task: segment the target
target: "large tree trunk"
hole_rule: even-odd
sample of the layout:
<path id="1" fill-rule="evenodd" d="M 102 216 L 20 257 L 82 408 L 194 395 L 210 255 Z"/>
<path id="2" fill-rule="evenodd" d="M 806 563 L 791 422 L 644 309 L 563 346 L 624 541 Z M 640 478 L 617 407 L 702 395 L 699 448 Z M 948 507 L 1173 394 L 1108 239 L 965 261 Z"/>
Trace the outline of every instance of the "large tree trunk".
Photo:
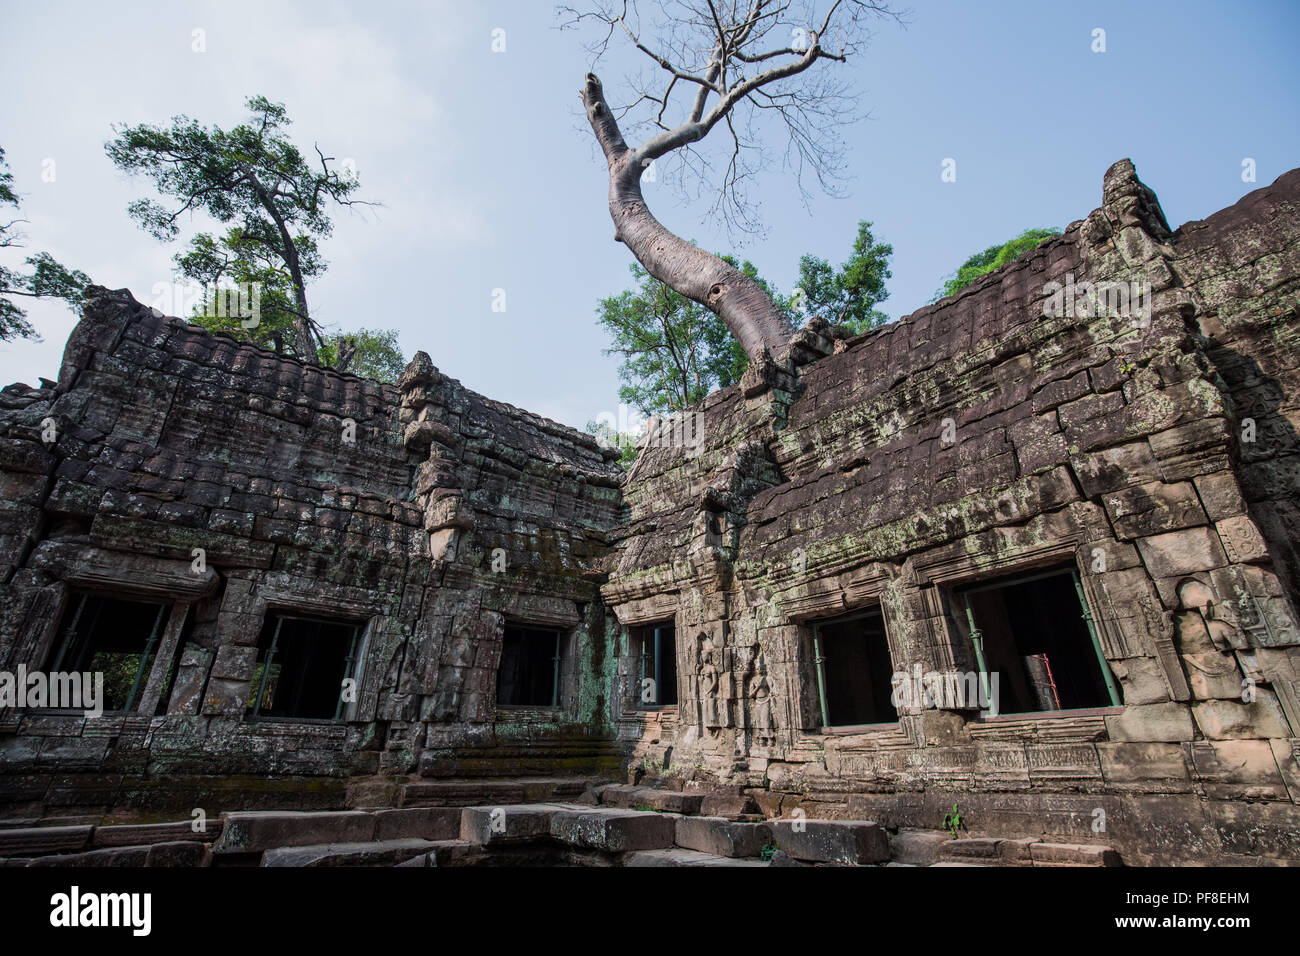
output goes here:
<path id="1" fill-rule="evenodd" d="M 753 362 L 765 347 L 777 360 L 784 357 L 792 330 L 784 315 L 758 283 L 714 255 L 671 233 L 649 212 L 639 185 L 647 160 L 628 147 L 604 98 L 598 77 L 588 73 L 582 96 L 588 118 L 609 166 L 609 210 L 615 225 L 615 240 L 625 243 L 649 274 L 719 316 Z"/>

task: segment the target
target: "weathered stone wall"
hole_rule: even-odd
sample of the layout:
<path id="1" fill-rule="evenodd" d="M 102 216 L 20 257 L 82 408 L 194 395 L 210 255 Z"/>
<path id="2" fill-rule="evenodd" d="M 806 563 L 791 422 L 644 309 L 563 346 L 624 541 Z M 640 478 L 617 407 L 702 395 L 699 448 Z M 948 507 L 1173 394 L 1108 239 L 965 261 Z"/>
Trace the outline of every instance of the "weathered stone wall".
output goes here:
<path id="1" fill-rule="evenodd" d="M 619 726 L 637 761 L 670 762 L 672 772 L 748 785 L 767 811 L 884 817 L 894 824 L 935 827 L 954 801 L 987 832 L 1041 832 L 1097 840 L 1095 809 L 1109 817 L 1105 839 L 1144 859 L 1300 856 L 1300 774 L 1295 563 L 1297 298 L 1300 175 L 1292 173 L 1210 220 L 1171 233 L 1157 202 L 1126 160 L 1106 173 L 1103 206 L 1053 240 L 952 297 L 848 343 L 833 343 L 822 325 L 804 331 L 791 369 L 755 368 L 739 386 L 711 396 L 702 407 L 703 447 L 648 447 L 625 489 L 631 520 L 619 530 L 604 595 L 624 625 L 672 618 L 677 628 L 680 703 L 674 715 L 630 714 Z M 898 723 L 837 730 L 821 729 L 810 623 L 872 606 L 882 609 L 895 671 L 975 669 L 971 641 L 951 599 L 955 586 L 1062 562 L 1075 566 L 1103 652 L 1124 706 L 980 719 L 976 711 L 903 707 Z M 1150 283 L 1150 315 L 1082 305 L 1045 316 L 1050 283 Z M 1254 414 L 1260 432 L 1254 446 L 1240 442 L 1241 418 Z"/>
<path id="2" fill-rule="evenodd" d="M 73 589 L 177 602 L 158 656 L 180 657 L 168 699 L 147 693 L 136 713 L 91 717 L 0 710 L 0 799 L 10 807 L 124 807 L 216 799 L 226 809 L 249 804 L 338 805 L 346 779 L 379 774 L 381 796 L 407 774 L 481 773 L 610 764 L 609 723 L 602 686 L 608 639 L 595 585 L 582 574 L 605 550 L 603 530 L 616 519 L 618 469 L 589 436 L 474 394 L 442 374 L 420 352 L 397 389 L 302 364 L 154 313 L 123 294 L 99 290 L 69 342 L 58 382 L 0 392 L 0 451 L 5 504 L 0 512 L 0 563 L 4 584 L 0 669 L 39 668 L 46 662 Z M 272 608 L 366 622 L 357 701 L 341 722 L 245 719 L 263 619 Z M 495 697 L 502 630 L 507 619 L 566 630 L 561 709 L 498 713 Z M 314 777 L 311 785 L 278 786 L 277 778 Z"/>

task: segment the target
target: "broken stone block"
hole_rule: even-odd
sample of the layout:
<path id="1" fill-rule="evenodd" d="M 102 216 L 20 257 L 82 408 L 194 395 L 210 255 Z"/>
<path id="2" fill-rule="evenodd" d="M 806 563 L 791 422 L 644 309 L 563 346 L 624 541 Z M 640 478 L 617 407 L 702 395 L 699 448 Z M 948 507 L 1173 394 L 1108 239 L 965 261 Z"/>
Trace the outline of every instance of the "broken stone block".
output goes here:
<path id="1" fill-rule="evenodd" d="M 870 821 L 783 820 L 772 823 L 774 837 L 778 847 L 792 857 L 804 861 L 861 865 L 880 863 L 889 858 L 888 838 L 883 828 Z"/>

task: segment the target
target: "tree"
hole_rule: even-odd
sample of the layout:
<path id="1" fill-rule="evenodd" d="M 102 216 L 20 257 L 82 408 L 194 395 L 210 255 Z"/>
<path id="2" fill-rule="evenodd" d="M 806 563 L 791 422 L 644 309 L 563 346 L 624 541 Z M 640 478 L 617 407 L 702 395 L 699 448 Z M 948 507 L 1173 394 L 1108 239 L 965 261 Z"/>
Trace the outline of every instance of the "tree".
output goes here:
<path id="1" fill-rule="evenodd" d="M 1029 228 L 1018 236 L 1003 243 L 993 245 L 967 259 L 944 283 L 932 301 L 952 295 L 971 284 L 978 278 L 995 270 L 1033 249 L 1047 239 L 1061 235 L 1061 229 L 1053 228 Z"/>
<path id="2" fill-rule="evenodd" d="M 723 321 L 752 361 L 766 349 L 783 358 L 791 330 L 782 310 L 753 279 L 734 266 L 670 232 L 649 211 L 640 186 L 644 170 L 657 159 L 678 156 L 686 173 L 708 179 L 709 161 L 695 146 L 721 125 L 731 136 L 731 148 L 721 171 L 714 208 L 729 226 L 751 229 L 757 226 L 746 188 L 771 155 L 761 147 L 758 127 L 768 118 L 783 127 L 789 140 L 785 160 L 795 167 L 801 192 L 806 168 L 827 188 L 841 176 L 845 151 L 838 129 L 851 118 L 855 100 L 844 82 L 814 65 L 845 63 L 866 46 L 868 21 L 876 17 L 900 18 L 883 4 L 862 0 L 677 0 L 659 23 L 655 42 L 643 28 L 637 0 L 593 0 L 593 8 L 582 12 L 564 7 L 568 25 L 595 24 L 605 35 L 589 49 L 598 61 L 618 34 L 651 60 L 661 84 L 637 83 L 634 100 L 615 114 L 595 73 L 588 73 L 581 94 L 587 118 L 608 166 L 610 211 L 617 240 L 625 243 L 646 271 L 681 295 L 709 309 Z M 619 123 L 635 111 L 645 118 L 629 123 L 629 131 L 647 128 L 650 135 L 638 146 L 629 148 Z M 677 125 L 664 122 L 672 114 Z"/>
<path id="3" fill-rule="evenodd" d="M 609 333 L 614 343 L 604 353 L 622 355 L 620 399 L 648 415 L 680 411 L 698 402 L 713 390 L 737 382 L 747 366 L 747 357 L 722 321 L 702 305 L 690 300 L 634 263 L 629 267 L 636 281 L 636 288 L 599 301 L 598 322 Z M 789 302 L 761 277 L 752 263 L 721 254 L 720 259 L 750 280 L 775 302 L 787 322 L 793 317 Z"/>
<path id="4" fill-rule="evenodd" d="M 26 318 L 26 310 L 12 300 L 11 296 L 30 298 L 62 298 L 72 310 L 79 312 L 84 300 L 84 291 L 91 281 L 84 273 L 64 267 L 45 251 L 25 258 L 25 264 L 34 268 L 30 274 L 24 274 L 0 265 L 0 342 L 20 338 L 40 338 Z M 13 187 L 14 180 L 5 160 L 4 148 L 0 148 L 0 206 L 11 206 L 16 210 L 21 203 Z M 26 220 L 13 219 L 0 225 L 0 248 L 21 248 L 25 237 L 15 227 Z"/>
<path id="5" fill-rule="evenodd" d="M 893 245 L 876 242 L 871 231 L 872 222 L 860 221 L 850 257 L 837 272 L 826 260 L 809 255 L 800 259 L 798 288 L 803 294 L 794 296 L 806 317 L 820 316 L 830 323 L 844 326 L 851 334 L 859 334 L 888 321 L 888 316 L 874 307 L 889 296 L 884 284 L 892 275 L 887 263 L 893 252 Z"/>
<path id="6" fill-rule="evenodd" d="M 185 213 L 205 212 L 228 228 L 220 237 L 205 232 L 194 237 L 187 252 L 174 258 L 182 275 L 205 286 L 256 281 L 262 285 L 260 324 L 251 329 L 227 329 L 237 334 L 290 352 L 305 361 L 331 361 L 342 371 L 355 357 L 354 344 L 341 336 L 330 350 L 322 350 L 324 335 L 308 306 L 307 283 L 327 268 L 317 243 L 332 233 L 331 206 L 376 205 L 352 198 L 360 183 L 354 173 L 331 169 L 332 159 L 315 147 L 319 169 L 284 135 L 290 123 L 284 106 L 257 95 L 246 100 L 251 120 L 226 131 L 214 125 L 210 130 L 184 115 L 173 117 L 170 127 L 114 125 L 115 138 L 105 145 L 110 158 L 123 172 L 148 176 L 160 194 L 173 200 L 170 206 L 145 198 L 130 204 L 129 214 L 161 242 L 179 235 L 178 221 Z"/>

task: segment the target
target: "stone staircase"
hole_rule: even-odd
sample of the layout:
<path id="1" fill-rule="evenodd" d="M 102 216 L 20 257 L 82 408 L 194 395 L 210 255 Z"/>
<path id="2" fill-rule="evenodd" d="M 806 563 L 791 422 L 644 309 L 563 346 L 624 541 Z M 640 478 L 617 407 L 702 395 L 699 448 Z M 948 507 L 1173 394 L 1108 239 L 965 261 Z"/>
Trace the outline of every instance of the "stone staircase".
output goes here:
<path id="1" fill-rule="evenodd" d="M 0 866 L 187 866 L 338 867 L 377 866 L 516 866 L 525 865 L 664 867 L 851 866 L 1118 866 L 1119 857 L 1111 847 L 973 836 L 954 840 L 944 831 L 906 830 L 890 833 L 872 821 L 762 818 L 743 794 L 613 784 L 594 785 L 574 795 L 571 780 L 556 794 L 556 781 L 513 781 L 478 791 L 479 802 L 469 803 L 470 789 L 418 790 L 414 798 L 447 800 L 443 805 L 347 811 L 261 811 L 224 813 L 199 834 L 188 823 L 48 826 L 0 829 Z M 530 797 L 544 791 L 549 800 Z"/>

